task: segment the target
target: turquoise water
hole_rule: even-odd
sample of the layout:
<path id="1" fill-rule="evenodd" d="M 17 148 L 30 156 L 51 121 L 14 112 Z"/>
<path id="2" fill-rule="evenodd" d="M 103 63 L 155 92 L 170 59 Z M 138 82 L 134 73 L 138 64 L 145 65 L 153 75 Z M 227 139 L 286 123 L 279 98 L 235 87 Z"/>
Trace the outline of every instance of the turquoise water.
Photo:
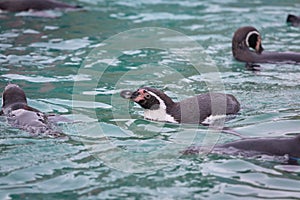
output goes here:
<path id="1" fill-rule="evenodd" d="M 264 137 L 293 135 L 299 133 L 300 123 L 300 69 L 298 65 L 278 64 L 263 64 L 259 72 L 246 71 L 243 63 L 235 61 L 231 54 L 231 37 L 237 28 L 247 25 L 255 26 L 261 33 L 265 51 L 300 51 L 300 29 L 289 26 L 284 22 L 288 13 L 299 14 L 299 3 L 295 1 L 239 1 L 235 0 L 221 1 L 147 1 L 143 0 L 129 1 L 102 1 L 82 0 L 74 2 L 86 6 L 86 11 L 64 13 L 56 11 L 46 13 L 54 18 L 35 17 L 28 13 L 14 14 L 0 13 L 0 85 L 2 90 L 9 81 L 18 84 L 25 90 L 30 105 L 47 113 L 56 113 L 72 119 L 74 123 L 60 123 L 59 127 L 70 139 L 35 138 L 28 133 L 9 127 L 2 116 L 0 120 L 0 199 L 207 199 L 295 199 L 300 198 L 300 167 L 286 165 L 268 158 L 259 159 L 213 155 L 182 156 L 180 152 L 192 143 L 223 142 L 239 139 L 238 136 L 227 134 L 216 135 L 205 127 L 173 125 L 144 120 L 139 107 L 120 98 L 118 93 L 123 89 L 134 89 L 147 85 L 162 89 L 175 99 L 180 100 L 192 95 L 213 90 L 234 94 L 241 103 L 242 109 L 239 116 L 225 124 L 244 137 L 260 136 Z M 182 49 L 181 54 L 171 49 Z M 186 51 L 193 59 L 187 59 Z"/>

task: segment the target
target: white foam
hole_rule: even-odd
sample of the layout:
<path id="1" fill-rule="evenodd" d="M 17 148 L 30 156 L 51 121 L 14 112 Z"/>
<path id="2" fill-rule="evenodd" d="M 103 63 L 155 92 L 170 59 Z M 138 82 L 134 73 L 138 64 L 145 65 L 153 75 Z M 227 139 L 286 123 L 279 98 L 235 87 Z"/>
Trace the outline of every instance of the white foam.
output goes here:
<path id="1" fill-rule="evenodd" d="M 226 117 L 226 115 L 211 115 L 207 117 L 202 123 L 203 124 L 213 124 L 215 123 L 219 120 L 225 121 Z"/>

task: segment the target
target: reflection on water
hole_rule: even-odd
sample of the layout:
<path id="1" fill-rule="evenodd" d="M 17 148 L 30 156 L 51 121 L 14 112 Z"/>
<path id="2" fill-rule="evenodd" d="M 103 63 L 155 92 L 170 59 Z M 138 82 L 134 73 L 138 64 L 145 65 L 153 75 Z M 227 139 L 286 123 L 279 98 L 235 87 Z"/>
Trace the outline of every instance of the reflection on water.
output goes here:
<path id="1" fill-rule="evenodd" d="M 74 121 L 70 123 L 60 123 L 60 127 L 71 139 L 67 141 L 47 138 L 33 138 L 28 133 L 9 127 L 4 117 L 0 117 L 0 199 L 35 199 L 39 198 L 56 199 L 95 199 L 154 198 L 165 199 L 203 198 L 216 199 L 225 198 L 236 199 L 241 197 L 252 198 L 279 198 L 284 199 L 299 198 L 299 167 L 284 165 L 279 162 L 269 160 L 217 155 L 182 156 L 181 151 L 192 142 L 201 143 L 215 136 L 204 127 L 167 124 L 144 120 L 140 107 L 119 97 L 120 90 L 124 88 L 133 90 L 141 86 L 152 86 L 163 90 L 177 102 L 194 94 L 210 91 L 209 77 L 220 77 L 227 93 L 235 95 L 242 105 L 240 115 L 225 124 L 244 137 L 290 136 L 299 133 L 300 69 L 298 65 L 276 64 L 263 64 L 259 72 L 246 71 L 243 63 L 235 61 L 231 54 L 231 37 L 238 27 L 248 25 L 255 26 L 262 34 L 264 48 L 269 51 L 299 51 L 300 37 L 299 28 L 286 26 L 285 20 L 288 13 L 298 14 L 298 1 L 285 1 L 251 2 L 230 0 L 226 1 L 144 1 L 103 1 L 79 0 L 88 9 L 78 12 L 54 12 L 56 18 L 34 17 L 28 14 L 0 13 L 0 89 L 3 90 L 8 81 L 18 84 L 25 90 L 30 105 L 47 113 L 54 113 L 63 115 Z M 101 52 L 94 58 L 98 66 L 109 66 L 100 78 L 92 70 L 94 65 L 85 65 L 93 49 L 102 48 L 110 37 L 127 30 L 142 27 L 161 27 L 181 32 L 197 42 L 202 48 L 193 50 L 208 55 L 198 59 L 203 61 L 209 56 L 220 73 L 197 72 L 191 62 L 175 53 L 162 49 L 123 49 L 120 56 L 115 59 L 102 57 L 106 52 Z M 221 134 L 218 138 L 219 144 L 240 138 L 229 134 Z M 187 38 L 170 36 L 164 38 L 164 42 L 180 44 Z M 88 73 L 79 73 L 83 67 Z M 74 91 L 74 82 L 80 87 Z M 140 39 L 138 35 L 132 35 L 133 38 Z"/>

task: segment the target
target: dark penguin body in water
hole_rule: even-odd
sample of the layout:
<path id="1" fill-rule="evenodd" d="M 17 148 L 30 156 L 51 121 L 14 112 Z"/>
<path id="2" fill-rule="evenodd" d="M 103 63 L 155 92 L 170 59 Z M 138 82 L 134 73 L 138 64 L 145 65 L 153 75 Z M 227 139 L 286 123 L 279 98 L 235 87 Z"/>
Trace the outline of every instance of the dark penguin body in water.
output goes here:
<path id="1" fill-rule="evenodd" d="M 8 84 L 5 88 L 2 97 L 2 107 L 1 114 L 7 118 L 8 123 L 12 126 L 26 131 L 31 133 L 35 135 L 46 135 L 52 137 L 58 137 L 65 136 L 61 132 L 57 131 L 53 123 L 46 114 L 32 107 L 28 106 L 26 97 L 25 93 L 18 85 L 14 84 Z"/>
<path id="2" fill-rule="evenodd" d="M 296 16 L 296 15 L 289 14 L 287 18 L 286 22 L 291 25 L 296 27 L 299 26 L 300 26 L 300 16 Z"/>
<path id="3" fill-rule="evenodd" d="M 294 137 L 266 138 L 251 138 L 243 139 L 215 146 L 212 152 L 213 153 L 229 155 L 241 155 L 247 157 L 251 157 L 261 155 L 276 156 L 280 156 L 282 157 L 288 155 L 288 160 L 287 160 L 289 164 L 300 164 L 300 135 L 298 135 Z M 199 153 L 201 148 L 196 146 L 197 147 L 190 147 L 184 151 L 184 154 L 195 154 Z"/>
<path id="4" fill-rule="evenodd" d="M 262 46 L 262 40 L 259 31 L 255 28 L 250 26 L 246 26 L 238 29 L 234 34 L 232 41 L 232 53 L 235 59 L 244 62 L 251 64 L 254 63 L 276 63 L 280 62 L 287 63 L 300 63 L 300 52 L 274 52 L 264 51 L 264 48 Z"/>
<path id="5" fill-rule="evenodd" d="M 147 87 L 143 87 L 134 92 L 126 90 L 122 91 L 120 95 L 124 98 L 129 99 L 135 102 L 141 106 L 144 110 L 144 117 L 149 120 L 169 122 L 176 123 L 199 124 L 208 124 L 209 118 L 212 116 L 219 116 L 232 115 L 237 113 L 240 109 L 240 105 L 236 98 L 232 95 L 228 94 L 216 93 L 207 93 L 198 95 L 194 97 L 188 98 L 179 102 L 173 102 L 173 100 L 161 91 L 153 88 Z"/>
<path id="6" fill-rule="evenodd" d="M 63 9 L 78 9 L 82 7 L 76 5 L 72 5 L 58 1 L 54 0 L 3 0 L 1 1 L 0 2 L 0 9 L 3 10 L 11 12 L 17 12 L 33 10 L 38 11 L 44 10 Z"/>

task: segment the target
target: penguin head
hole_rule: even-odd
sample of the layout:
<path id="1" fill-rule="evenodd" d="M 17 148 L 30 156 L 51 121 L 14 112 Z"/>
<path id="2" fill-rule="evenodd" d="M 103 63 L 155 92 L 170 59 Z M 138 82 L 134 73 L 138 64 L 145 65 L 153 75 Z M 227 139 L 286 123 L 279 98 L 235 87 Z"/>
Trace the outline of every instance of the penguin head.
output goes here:
<path id="1" fill-rule="evenodd" d="M 129 99 L 135 102 L 141 106 L 142 108 L 152 110 L 166 109 L 166 107 L 174 103 L 171 99 L 170 97 L 169 97 L 161 91 L 153 88 L 147 87 L 142 87 L 133 92 L 132 92 L 128 90 L 123 90 L 120 95 L 124 98 Z"/>
<path id="2" fill-rule="evenodd" d="M 261 37 L 259 32 L 256 28 L 249 26 L 245 26 L 247 27 L 242 27 L 237 30 L 234 34 L 232 41 L 232 45 L 233 49 L 236 48 L 244 49 L 245 48 L 251 50 L 253 50 L 258 54 L 262 53 L 263 50 Z"/>
<path id="3" fill-rule="evenodd" d="M 17 103 L 23 104 L 27 105 L 27 102 L 25 93 L 18 85 L 14 84 L 8 84 L 5 88 L 2 97 L 2 108 L 5 108 Z"/>

